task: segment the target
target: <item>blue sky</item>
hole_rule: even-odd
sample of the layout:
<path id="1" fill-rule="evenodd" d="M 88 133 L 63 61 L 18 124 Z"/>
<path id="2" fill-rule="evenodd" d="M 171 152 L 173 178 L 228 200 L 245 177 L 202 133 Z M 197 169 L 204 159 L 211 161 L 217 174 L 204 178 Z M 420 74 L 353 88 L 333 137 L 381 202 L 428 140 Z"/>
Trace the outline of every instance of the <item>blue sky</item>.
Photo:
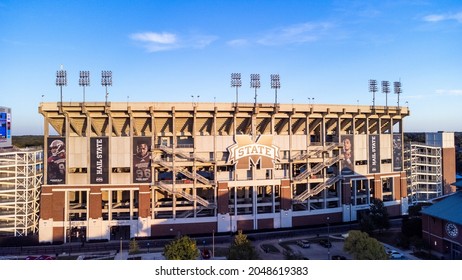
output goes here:
<path id="1" fill-rule="evenodd" d="M 109 100 L 116 102 L 137 101 L 153 101 L 164 102 L 191 101 L 191 94 L 200 102 L 234 102 L 235 91 L 230 85 L 230 75 L 235 72 L 242 73 L 242 86 L 239 90 L 239 102 L 253 102 L 254 92 L 250 87 L 250 73 L 261 74 L 261 87 L 258 91 L 258 102 L 274 102 L 274 93 L 270 86 L 270 74 L 280 74 L 281 86 L 278 92 L 278 101 L 282 103 L 307 103 L 310 98 L 314 98 L 314 103 L 372 105 L 372 95 L 368 89 L 368 80 L 402 81 L 401 105 L 409 105 L 412 114 L 404 121 L 405 132 L 430 131 L 462 131 L 459 119 L 462 94 L 462 1 L 402 1 L 256 1 L 116 1 L 28 1 L 0 1 L 0 106 L 11 107 L 13 112 L 13 135 L 42 134 L 43 118 L 38 112 L 39 103 L 60 101 L 59 89 L 55 84 L 56 72 L 63 65 L 68 77 L 68 86 L 63 88 L 63 101 L 83 101 L 83 91 L 78 82 L 80 70 L 90 71 L 90 86 L 86 88 L 86 101 L 104 101 L 105 90 L 101 85 L 101 70 L 113 71 L 113 86 L 109 88 Z M 376 93 L 376 105 L 385 105 L 385 94 Z M 388 95 L 388 105 L 397 105 L 397 96 L 392 93 Z"/>

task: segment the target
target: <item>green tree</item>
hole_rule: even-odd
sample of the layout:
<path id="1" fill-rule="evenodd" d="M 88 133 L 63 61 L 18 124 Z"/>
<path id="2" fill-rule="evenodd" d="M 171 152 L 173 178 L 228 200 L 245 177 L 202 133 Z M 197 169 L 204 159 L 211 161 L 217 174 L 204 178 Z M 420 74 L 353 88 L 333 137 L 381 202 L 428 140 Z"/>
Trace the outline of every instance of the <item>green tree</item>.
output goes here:
<path id="1" fill-rule="evenodd" d="M 140 252 L 138 243 L 136 239 L 132 239 L 129 244 L 129 254 L 138 254 Z"/>
<path id="2" fill-rule="evenodd" d="M 231 245 L 229 249 L 229 252 L 227 258 L 230 260 L 252 260 L 259 259 L 259 257 L 258 253 L 254 247 L 251 243 L 247 238 L 247 235 L 243 234 L 242 231 L 238 231 L 238 234 L 235 236 L 234 241 Z"/>
<path id="3" fill-rule="evenodd" d="M 164 255 L 167 260 L 194 260 L 198 258 L 199 252 L 197 247 L 196 242 L 187 236 L 183 236 L 176 239 L 165 245 L 164 250 Z"/>
<path id="4" fill-rule="evenodd" d="M 381 199 L 373 199 L 373 202 L 370 207 L 370 211 L 369 214 L 372 220 L 373 226 L 374 224 L 374 229 L 378 229 L 381 233 L 384 229 L 386 230 L 390 228 L 389 216 L 388 215 L 387 209 L 384 205 Z"/>
<path id="5" fill-rule="evenodd" d="M 366 232 L 362 232 L 357 230 L 352 230 L 348 232 L 348 236 L 345 240 L 344 245 L 344 250 L 352 255 L 354 259 L 361 260 L 384 260 L 389 259 L 382 244 L 375 239 L 370 237 Z"/>

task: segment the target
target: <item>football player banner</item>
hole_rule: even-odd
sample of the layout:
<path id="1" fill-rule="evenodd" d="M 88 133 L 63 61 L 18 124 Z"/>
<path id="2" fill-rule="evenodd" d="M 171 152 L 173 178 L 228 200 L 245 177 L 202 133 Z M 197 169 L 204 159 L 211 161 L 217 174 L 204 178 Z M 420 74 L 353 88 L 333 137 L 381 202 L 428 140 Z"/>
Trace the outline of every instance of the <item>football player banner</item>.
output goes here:
<path id="1" fill-rule="evenodd" d="M 90 182 L 93 184 L 105 184 L 109 183 L 108 180 L 109 175 L 108 162 L 108 137 L 95 137 L 90 139 Z"/>
<path id="2" fill-rule="evenodd" d="M 48 138 L 47 141 L 47 185 L 61 184 L 65 184 L 66 172 L 66 151 L 65 138 Z"/>
<path id="3" fill-rule="evenodd" d="M 341 174 L 344 175 L 350 175 L 354 173 L 354 141 L 353 143 L 354 136 L 352 135 L 342 135 L 341 138 L 342 143 L 342 147 L 341 154 L 342 152 L 341 169 Z"/>
<path id="4" fill-rule="evenodd" d="M 152 183 L 151 160 L 151 137 L 134 137 L 133 140 L 133 183 Z"/>
<path id="5" fill-rule="evenodd" d="M 393 137 L 393 171 L 402 171 L 403 158 L 402 157 L 402 139 L 401 134 L 394 134 Z"/>

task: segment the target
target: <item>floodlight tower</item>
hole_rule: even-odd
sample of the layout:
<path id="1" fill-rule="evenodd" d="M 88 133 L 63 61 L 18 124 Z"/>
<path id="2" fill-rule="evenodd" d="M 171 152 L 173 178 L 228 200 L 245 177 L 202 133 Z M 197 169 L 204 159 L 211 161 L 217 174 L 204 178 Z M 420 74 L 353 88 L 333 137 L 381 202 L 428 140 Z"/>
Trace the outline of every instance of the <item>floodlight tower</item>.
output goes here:
<path id="1" fill-rule="evenodd" d="M 375 94 L 378 90 L 377 85 L 377 81 L 372 79 L 370 79 L 369 82 L 369 92 L 372 92 L 373 94 L 373 106 L 375 109 Z"/>
<path id="2" fill-rule="evenodd" d="M 255 102 L 255 108 L 257 104 L 257 89 L 260 88 L 260 74 L 252 74 L 251 73 L 250 78 L 251 76 L 250 87 L 255 89 L 255 98 L 254 96 Z"/>
<path id="3" fill-rule="evenodd" d="M 86 86 L 90 86 L 90 72 L 88 71 L 80 71 L 79 85 L 83 87 L 83 101 L 85 104 L 85 88 Z"/>
<path id="4" fill-rule="evenodd" d="M 231 76 L 231 87 L 235 87 L 236 89 L 236 107 L 238 104 L 238 88 L 242 86 L 241 75 L 241 73 L 232 73 Z"/>
<path id="5" fill-rule="evenodd" d="M 56 86 L 59 86 L 60 88 L 60 109 L 62 106 L 62 88 L 63 86 L 67 86 L 67 74 L 66 70 L 63 70 L 63 66 L 61 66 L 61 70 L 58 70 L 56 73 Z"/>
<path id="6" fill-rule="evenodd" d="M 401 82 L 399 80 L 398 82 L 394 82 L 394 93 L 397 94 L 398 99 L 397 100 L 398 109 L 400 106 L 399 100 L 400 95 L 402 92 L 401 86 Z"/>
<path id="7" fill-rule="evenodd" d="M 382 93 L 385 93 L 386 95 L 386 107 L 388 107 L 387 100 L 388 93 L 390 93 L 390 86 L 389 81 L 382 81 Z"/>
<path id="8" fill-rule="evenodd" d="M 103 86 L 105 86 L 106 92 L 105 98 L 106 98 L 105 104 L 107 107 L 107 101 L 109 93 L 108 92 L 107 88 L 108 86 L 112 86 L 112 71 L 102 71 L 102 75 L 101 84 Z"/>
<path id="9" fill-rule="evenodd" d="M 280 78 L 279 74 L 272 74 L 270 75 L 271 81 L 271 88 L 274 89 L 275 89 L 275 105 L 277 105 L 277 91 L 280 87 Z"/>

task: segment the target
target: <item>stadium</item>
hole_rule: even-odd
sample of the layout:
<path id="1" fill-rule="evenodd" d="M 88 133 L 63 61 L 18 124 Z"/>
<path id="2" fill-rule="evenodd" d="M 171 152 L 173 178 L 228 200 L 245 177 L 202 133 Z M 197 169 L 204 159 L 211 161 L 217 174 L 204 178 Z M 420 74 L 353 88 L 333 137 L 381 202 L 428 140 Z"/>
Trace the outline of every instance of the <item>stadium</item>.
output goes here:
<path id="1" fill-rule="evenodd" d="M 45 165 L 40 207 L 39 238 L 40 242 L 66 242 L 78 240 L 114 240 L 142 237 L 175 236 L 182 234 L 206 234 L 242 231 L 278 229 L 356 221 L 368 209 L 373 198 L 382 199 L 391 217 L 406 213 L 408 206 L 407 181 L 403 158 L 403 119 L 410 114 L 408 107 L 390 106 L 256 103 L 156 102 L 47 102 L 40 104 L 39 111 L 44 116 Z"/>

